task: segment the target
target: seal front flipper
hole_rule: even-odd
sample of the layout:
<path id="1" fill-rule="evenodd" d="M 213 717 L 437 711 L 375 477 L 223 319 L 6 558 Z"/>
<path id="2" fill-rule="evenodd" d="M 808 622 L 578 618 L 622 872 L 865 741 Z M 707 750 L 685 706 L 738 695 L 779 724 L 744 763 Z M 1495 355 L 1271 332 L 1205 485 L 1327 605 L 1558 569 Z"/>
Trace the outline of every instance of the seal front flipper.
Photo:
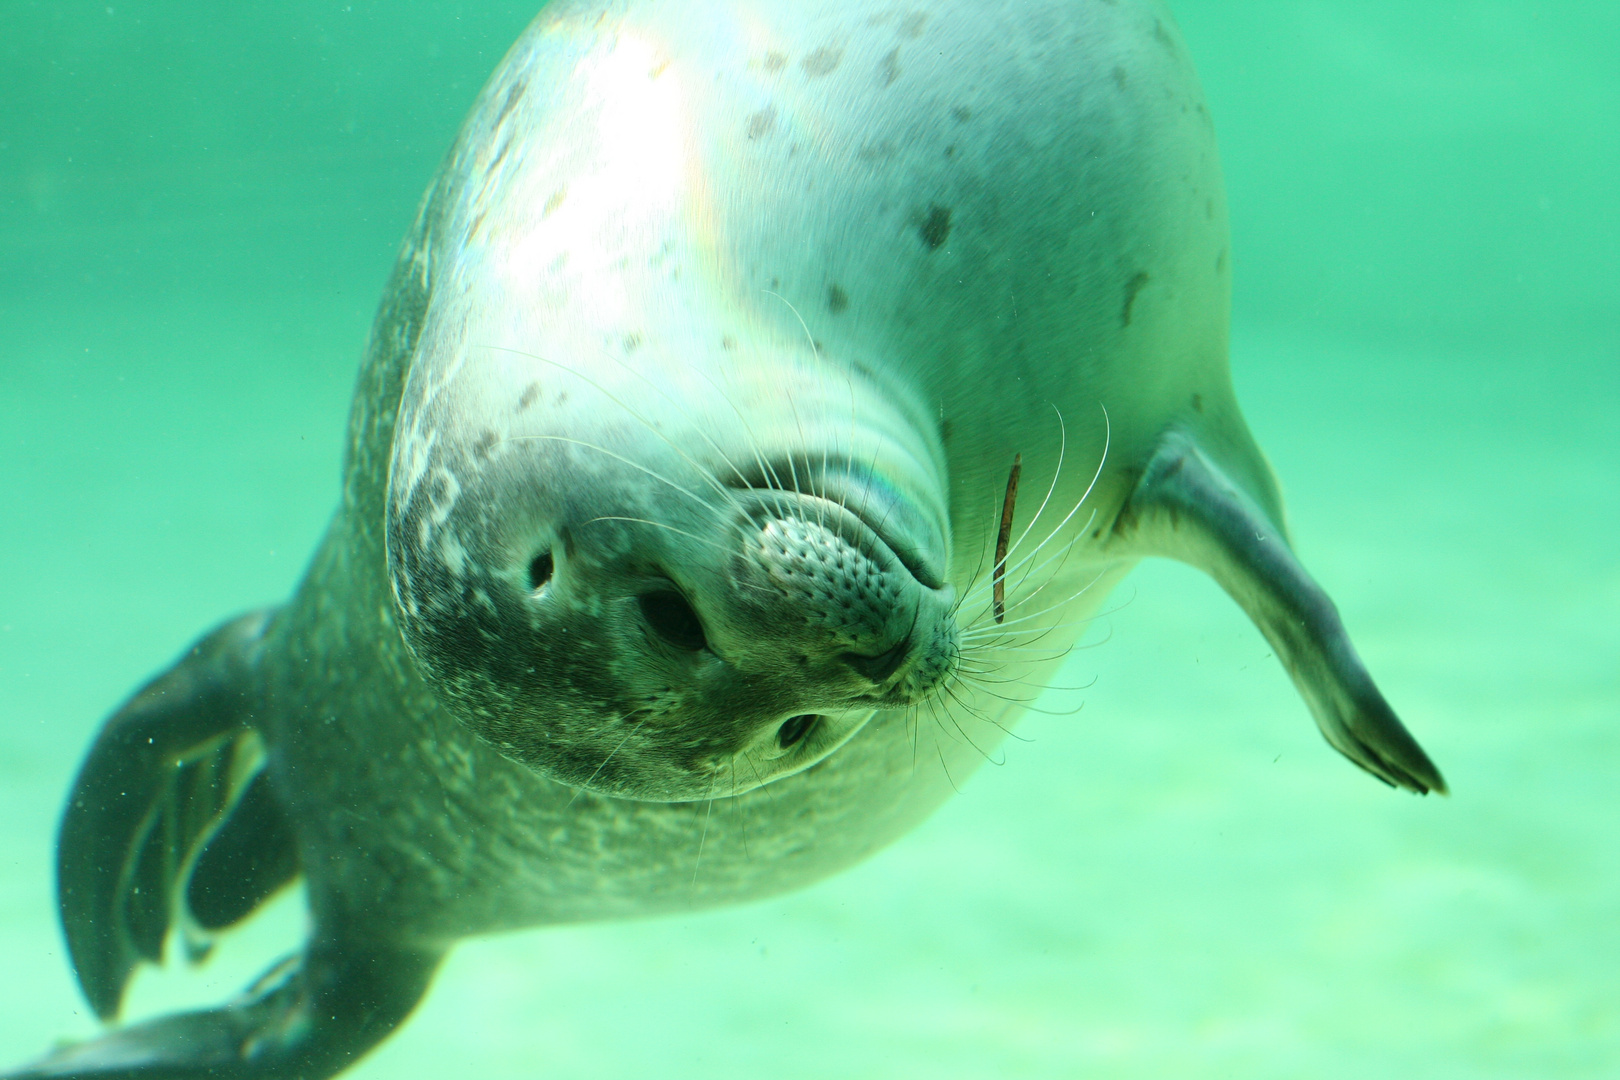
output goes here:
<path id="1" fill-rule="evenodd" d="M 5 1080 L 283 1080 L 321 1080 L 351 1065 L 405 1019 L 425 991 L 443 953 L 336 939 L 319 939 L 299 955 L 275 967 L 239 1001 L 221 1008 L 161 1017 L 57 1052 Z"/>
<path id="2" fill-rule="evenodd" d="M 80 771 L 63 818 L 58 847 L 58 897 L 63 926 L 76 975 L 91 1005 L 103 1020 L 116 1016 L 127 979 L 138 961 L 160 963 L 171 923 L 180 918 L 195 953 L 206 950 L 205 932 L 233 923 L 297 874 L 298 862 L 294 840 L 261 774 L 264 748 L 251 724 L 259 699 L 256 660 L 270 611 L 245 615 L 209 633 L 169 670 L 148 684 L 105 723 Z"/>
<path id="3" fill-rule="evenodd" d="M 1141 553 L 1168 556 L 1204 569 L 1241 605 L 1269 641 L 1311 709 L 1326 739 L 1350 760 L 1387 783 L 1421 793 L 1447 791 L 1439 771 L 1393 712 L 1356 654 L 1333 603 L 1294 556 L 1275 510 L 1270 513 L 1207 454 L 1189 432 L 1172 428 L 1162 438 L 1114 526 L 1115 534 Z"/>

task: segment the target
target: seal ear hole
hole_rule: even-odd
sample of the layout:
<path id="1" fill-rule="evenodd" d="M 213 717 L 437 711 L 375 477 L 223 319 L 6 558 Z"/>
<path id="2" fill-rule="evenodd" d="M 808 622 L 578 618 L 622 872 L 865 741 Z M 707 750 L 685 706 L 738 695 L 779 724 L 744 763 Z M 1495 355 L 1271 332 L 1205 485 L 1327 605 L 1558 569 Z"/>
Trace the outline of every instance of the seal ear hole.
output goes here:
<path id="1" fill-rule="evenodd" d="M 803 740 L 816 725 L 821 718 L 815 714 L 801 714 L 790 718 L 778 728 L 777 739 L 779 746 L 784 750 L 793 747 Z"/>
<path id="2" fill-rule="evenodd" d="M 671 645 L 687 651 L 696 651 L 707 647 L 707 639 L 700 619 L 687 600 L 678 593 L 670 590 L 659 590 L 641 594 L 637 599 L 643 617 L 658 636 Z"/>
<path id="3" fill-rule="evenodd" d="M 532 591 L 538 591 L 550 581 L 554 573 L 554 561 L 550 550 L 536 556 L 529 565 L 528 570 L 529 585 Z"/>

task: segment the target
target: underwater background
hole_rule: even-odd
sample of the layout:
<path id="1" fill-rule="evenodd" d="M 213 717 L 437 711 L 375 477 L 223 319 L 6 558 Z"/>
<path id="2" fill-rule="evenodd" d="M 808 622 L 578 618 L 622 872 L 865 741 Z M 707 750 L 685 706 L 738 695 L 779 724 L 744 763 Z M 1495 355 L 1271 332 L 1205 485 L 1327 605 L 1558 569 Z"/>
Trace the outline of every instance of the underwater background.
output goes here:
<path id="1" fill-rule="evenodd" d="M 1328 749 L 1260 635 L 1207 578 L 1154 561 L 1133 573 L 1059 681 L 1085 689 L 1050 694 L 996 756 L 925 826 L 856 870 L 770 903 L 685 917 L 546 929 L 463 944 L 412 1021 L 349 1075 L 359 1077 L 783 1077 L 1563 1078 L 1620 1076 L 1620 9 L 1611 3 L 1349 0 L 1173 3 L 1216 119 L 1229 188 L 1236 286 L 1232 357 L 1240 402 L 1283 480 L 1300 555 L 1337 601 L 1369 668 L 1453 786 L 1450 799 L 1390 792 Z M 538 7 L 534 2 L 0 2 L 0 1069 L 96 1029 L 67 969 L 51 888 L 55 821 L 89 738 L 111 708 L 224 616 L 288 596 L 336 503 L 342 426 L 373 309 L 414 207 L 484 79 Z M 227 998 L 300 938 L 300 896 L 290 891 L 199 968 L 142 972 L 127 1017 Z"/>

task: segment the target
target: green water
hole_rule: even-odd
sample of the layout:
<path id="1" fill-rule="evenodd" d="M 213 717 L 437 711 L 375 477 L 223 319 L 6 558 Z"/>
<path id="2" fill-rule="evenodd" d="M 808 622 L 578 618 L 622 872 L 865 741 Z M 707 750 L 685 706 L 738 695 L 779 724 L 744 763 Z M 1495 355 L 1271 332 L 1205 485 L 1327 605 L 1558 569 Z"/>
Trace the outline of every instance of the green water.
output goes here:
<path id="1" fill-rule="evenodd" d="M 1070 716 L 1031 715 L 1004 753 L 924 828 L 855 871 L 783 900 L 699 916 L 537 931 L 464 945 L 412 1021 L 353 1077 L 821 1077 L 1532 1078 L 1620 1076 L 1620 10 L 1607 3 L 1182 2 L 1175 6 L 1217 119 L 1230 188 L 1236 276 L 1233 361 L 1240 399 L 1285 483 L 1301 554 L 1338 601 L 1371 669 L 1453 784 L 1451 799 L 1418 799 L 1383 789 L 1326 748 L 1260 637 L 1211 583 L 1181 566 L 1149 564 L 1133 575 L 1067 681 L 1091 686 L 1047 701 Z M 210 624 L 288 593 L 336 501 L 341 427 L 373 306 L 416 201 L 483 79 L 532 13 L 532 4 L 291 2 L 261 5 L 7 1 L 0 34 L 0 1066 L 95 1029 L 66 968 L 50 891 L 53 824 L 83 747 L 106 712 Z M 201 970 L 141 975 L 129 1002 L 132 1016 L 231 995 L 301 932 L 295 894 L 232 939 Z"/>

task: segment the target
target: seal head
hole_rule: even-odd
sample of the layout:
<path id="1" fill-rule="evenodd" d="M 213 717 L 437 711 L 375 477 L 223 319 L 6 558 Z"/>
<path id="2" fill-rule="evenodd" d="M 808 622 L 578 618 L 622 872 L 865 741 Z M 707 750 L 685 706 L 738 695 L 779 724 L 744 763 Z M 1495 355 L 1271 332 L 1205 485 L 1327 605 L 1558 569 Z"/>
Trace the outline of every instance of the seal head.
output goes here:
<path id="1" fill-rule="evenodd" d="M 761 445 L 811 415 L 827 415 L 795 395 L 779 401 L 802 419 L 749 412 L 750 446 L 727 446 L 719 428 L 694 423 L 639 378 L 610 390 L 594 372 L 563 380 L 573 387 L 525 408 L 502 405 L 523 394 L 491 393 L 491 378 L 509 391 L 548 365 L 534 356 L 474 348 L 459 377 L 430 394 L 407 390 L 389 490 L 387 546 L 391 578 L 404 637 L 449 710 L 505 755 L 570 786 L 642 800 L 681 801 L 736 794 L 811 766 L 841 745 L 879 709 L 903 709 L 925 700 L 948 680 L 959 652 L 953 589 L 946 581 L 945 506 L 928 506 L 885 476 L 884 458 L 918 468 L 885 429 L 854 434 L 876 448 L 853 453 L 847 419 L 813 427 L 802 445 Z"/>

